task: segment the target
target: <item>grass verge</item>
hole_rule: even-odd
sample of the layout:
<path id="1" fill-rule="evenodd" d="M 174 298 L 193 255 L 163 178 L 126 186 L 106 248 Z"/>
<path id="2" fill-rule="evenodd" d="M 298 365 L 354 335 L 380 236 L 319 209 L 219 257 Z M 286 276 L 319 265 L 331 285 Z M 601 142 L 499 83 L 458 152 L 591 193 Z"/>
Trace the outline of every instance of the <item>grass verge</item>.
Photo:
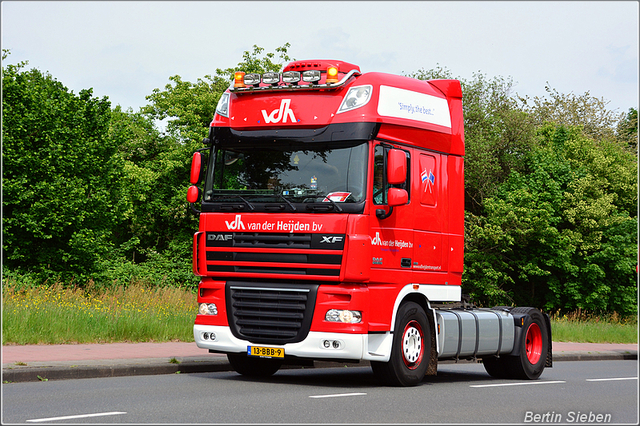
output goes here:
<path id="1" fill-rule="evenodd" d="M 611 314 L 595 315 L 578 311 L 567 314 L 555 314 L 551 316 L 552 337 L 554 341 L 565 342 L 592 343 L 638 343 L 638 333 L 637 316 L 625 318 L 619 317 L 615 312 Z"/>
<path id="2" fill-rule="evenodd" d="M 193 291 L 170 287 L 152 288 L 142 285 L 130 285 L 99 291 L 92 289 L 70 288 L 57 284 L 50 286 L 17 289 L 3 283 L 2 328 L 2 344 L 48 344 L 171 341 L 193 341 L 193 325 L 197 308 L 196 295 Z"/>
<path id="3" fill-rule="evenodd" d="M 85 289 L 58 284 L 38 287 L 17 287 L 8 280 L 2 285 L 2 345 L 132 342 L 193 341 L 193 325 L 197 308 L 196 293 L 192 290 L 169 287 L 151 287 L 140 284 L 133 284 L 100 290 L 89 287 Z M 552 335 L 554 341 L 602 343 L 638 343 L 637 315 L 631 318 L 621 318 L 615 314 L 597 315 L 579 312 L 551 315 Z"/>

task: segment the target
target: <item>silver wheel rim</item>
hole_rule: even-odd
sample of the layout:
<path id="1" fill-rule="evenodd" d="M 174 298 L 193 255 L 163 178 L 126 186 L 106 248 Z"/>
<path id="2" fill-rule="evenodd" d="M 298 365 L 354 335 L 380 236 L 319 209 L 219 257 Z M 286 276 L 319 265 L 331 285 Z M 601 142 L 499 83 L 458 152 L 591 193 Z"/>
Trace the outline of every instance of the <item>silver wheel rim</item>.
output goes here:
<path id="1" fill-rule="evenodd" d="M 414 327 L 408 327 L 405 331 L 403 338 L 403 355 L 408 364 L 412 364 L 416 362 L 419 358 L 421 353 L 422 347 L 422 342 L 421 335 L 418 329 Z"/>

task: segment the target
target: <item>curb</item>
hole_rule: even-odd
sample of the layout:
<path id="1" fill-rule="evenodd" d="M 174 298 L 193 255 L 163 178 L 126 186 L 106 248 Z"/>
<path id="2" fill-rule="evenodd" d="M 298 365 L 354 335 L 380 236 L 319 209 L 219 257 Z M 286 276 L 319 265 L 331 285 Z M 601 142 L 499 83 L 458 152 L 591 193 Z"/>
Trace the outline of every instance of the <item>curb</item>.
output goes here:
<path id="1" fill-rule="evenodd" d="M 70 362 L 46 363 L 32 363 L 32 365 L 3 365 L 2 376 L 3 384 L 11 383 L 74 379 L 115 377 L 145 375 L 203 373 L 233 371 L 225 357 L 185 357 L 183 358 L 155 358 L 131 360 L 109 360 Z M 618 360 L 638 360 L 637 351 L 608 351 L 604 352 L 568 352 L 552 354 L 554 361 L 595 361 Z M 313 366 L 283 365 L 282 369 L 349 367 L 367 367 L 371 364 L 367 361 L 355 363 L 320 361 L 315 361 Z M 439 364 L 455 364 L 456 360 L 439 361 Z M 475 361 L 460 360 L 461 364 Z"/>

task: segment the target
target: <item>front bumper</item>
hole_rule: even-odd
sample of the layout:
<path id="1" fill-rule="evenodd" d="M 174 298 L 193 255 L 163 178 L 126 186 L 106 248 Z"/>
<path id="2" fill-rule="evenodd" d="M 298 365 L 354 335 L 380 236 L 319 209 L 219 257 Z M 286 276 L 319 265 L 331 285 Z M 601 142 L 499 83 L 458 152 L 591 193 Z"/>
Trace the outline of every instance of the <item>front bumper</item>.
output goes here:
<path id="1" fill-rule="evenodd" d="M 303 341 L 296 343 L 289 343 L 282 345 L 274 345 L 262 344 L 258 346 L 275 347 L 283 347 L 287 356 L 310 359 L 337 360 L 363 360 L 387 362 L 389 358 L 393 336 L 390 332 L 371 334 L 358 334 L 315 332 L 311 331 Z M 247 346 L 252 344 L 248 341 L 236 338 L 226 326 L 196 325 L 194 327 L 194 337 L 196 344 L 199 348 L 212 350 L 216 352 L 227 353 L 247 353 Z M 204 333 L 215 334 L 215 340 L 203 338 Z M 329 342 L 327 349 L 325 341 Z"/>

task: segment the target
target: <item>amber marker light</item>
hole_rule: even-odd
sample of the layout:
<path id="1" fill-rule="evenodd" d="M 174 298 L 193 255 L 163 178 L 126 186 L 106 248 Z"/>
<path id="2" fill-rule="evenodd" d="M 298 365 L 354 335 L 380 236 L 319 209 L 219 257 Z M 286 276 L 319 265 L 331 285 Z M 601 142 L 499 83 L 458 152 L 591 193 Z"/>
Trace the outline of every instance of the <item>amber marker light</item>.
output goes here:
<path id="1" fill-rule="evenodd" d="M 338 68 L 334 66 L 329 66 L 327 69 L 327 74 L 326 83 L 337 83 L 338 81 Z"/>
<path id="2" fill-rule="evenodd" d="M 245 72 L 241 71 L 236 71 L 234 75 L 234 88 L 243 88 L 245 87 L 244 80 Z"/>

